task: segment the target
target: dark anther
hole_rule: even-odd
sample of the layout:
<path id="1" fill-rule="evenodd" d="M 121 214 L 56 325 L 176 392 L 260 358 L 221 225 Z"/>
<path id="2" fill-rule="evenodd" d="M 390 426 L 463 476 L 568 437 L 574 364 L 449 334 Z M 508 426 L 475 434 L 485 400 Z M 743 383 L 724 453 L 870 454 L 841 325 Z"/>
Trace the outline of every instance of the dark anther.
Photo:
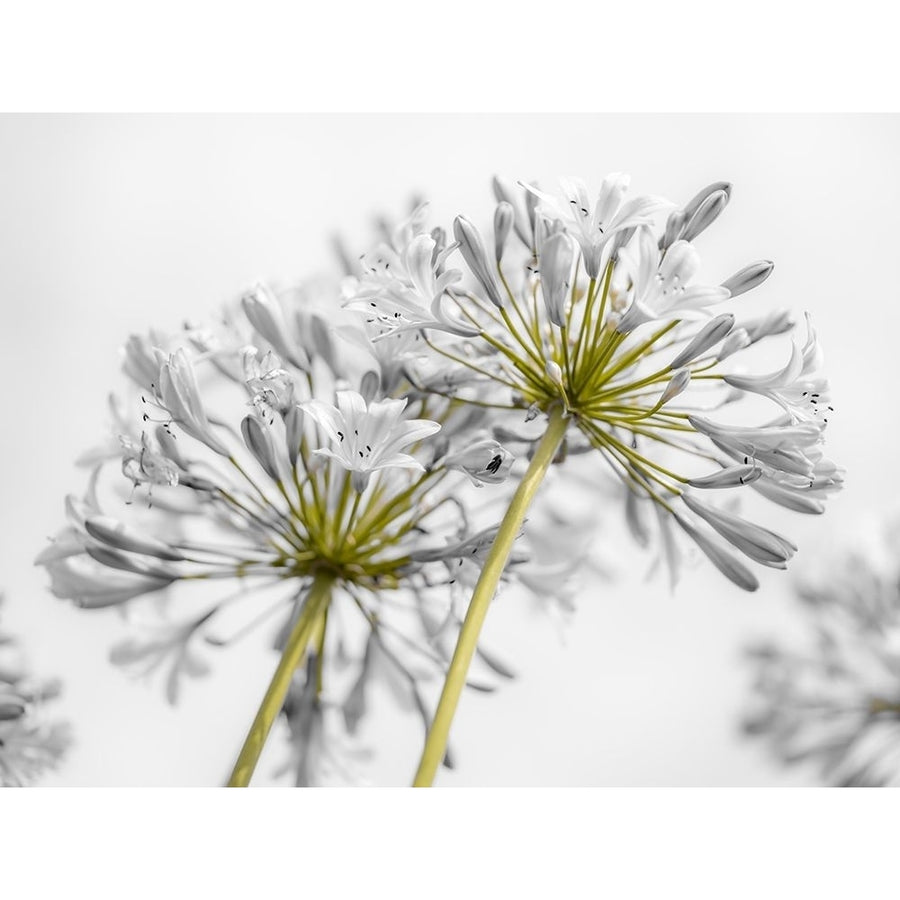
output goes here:
<path id="1" fill-rule="evenodd" d="M 362 451 L 358 451 L 360 458 L 363 458 L 364 455 Z"/>
<path id="2" fill-rule="evenodd" d="M 337 432 L 341 442 L 345 441 L 344 440 L 344 434 L 340 431 Z"/>
<path id="3" fill-rule="evenodd" d="M 499 469 L 502 462 L 502 457 L 498 454 L 494 455 L 489 464 L 485 467 L 485 471 L 489 472 L 492 474 L 496 474 Z"/>

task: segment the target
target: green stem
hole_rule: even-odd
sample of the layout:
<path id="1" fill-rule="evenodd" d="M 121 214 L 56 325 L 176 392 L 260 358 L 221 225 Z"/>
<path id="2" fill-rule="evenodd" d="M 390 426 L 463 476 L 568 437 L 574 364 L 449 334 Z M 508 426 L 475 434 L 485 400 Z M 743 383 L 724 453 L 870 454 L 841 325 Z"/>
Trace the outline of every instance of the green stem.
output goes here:
<path id="1" fill-rule="evenodd" d="M 516 538 L 519 534 L 529 507 L 565 435 L 568 421 L 563 410 L 557 406 L 551 413 L 546 431 L 538 445 L 528 468 L 515 493 L 486 559 L 471 599 L 468 609 L 447 674 L 438 706 L 425 745 L 413 786 L 418 787 L 430 786 L 445 755 L 450 728 L 477 644 L 482 625 Z"/>
<path id="2" fill-rule="evenodd" d="M 282 708 L 289 689 L 294 672 L 304 659 L 315 626 L 326 609 L 330 598 L 333 578 L 331 574 L 320 573 L 313 581 L 298 619 L 289 636 L 278 665 L 244 743 L 228 783 L 228 787 L 248 787 L 272 726 Z"/>

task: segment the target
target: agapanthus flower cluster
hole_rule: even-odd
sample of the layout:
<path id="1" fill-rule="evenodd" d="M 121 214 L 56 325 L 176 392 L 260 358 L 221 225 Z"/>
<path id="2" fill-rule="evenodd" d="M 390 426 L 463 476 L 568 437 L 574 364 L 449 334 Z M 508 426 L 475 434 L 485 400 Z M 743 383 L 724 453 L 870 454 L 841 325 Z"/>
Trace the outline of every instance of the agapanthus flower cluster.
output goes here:
<path id="1" fill-rule="evenodd" d="M 800 329 L 786 311 L 755 316 L 742 295 L 766 281 L 774 266 L 768 261 L 753 262 L 716 285 L 699 282 L 700 260 L 694 241 L 718 218 L 730 200 L 731 186 L 723 181 L 708 186 L 681 208 L 657 197 L 628 197 L 629 177 L 616 173 L 606 177 L 593 201 L 582 181 L 565 179 L 561 196 L 527 183 L 514 187 L 496 178 L 492 248 L 469 218 L 456 217 L 451 245 L 440 229 L 428 231 L 423 214 L 394 242 L 363 258 L 360 272 L 344 286 L 348 306 L 365 314 L 375 344 L 387 344 L 397 356 L 408 351 L 410 335 L 425 341 L 434 354 L 428 388 L 494 412 L 495 437 L 526 448 L 541 435 L 545 415 L 563 416 L 570 424 L 559 456 L 594 450 L 626 489 L 625 512 L 630 531 L 645 546 L 655 529 L 675 579 L 680 553 L 673 531 L 683 531 L 732 582 L 749 591 L 758 588 L 758 577 L 735 553 L 761 566 L 784 568 L 797 549 L 791 540 L 731 511 L 727 496 L 744 487 L 780 505 L 802 513 L 822 513 L 827 495 L 841 487 L 842 471 L 824 455 L 823 440 L 832 408 L 819 345 L 808 315 Z M 782 364 L 773 371 L 753 372 L 755 346 L 790 333 Z M 767 402 L 769 412 L 747 411 L 753 397 Z M 520 410 L 514 424 L 501 411 Z"/>
<path id="2" fill-rule="evenodd" d="M 32 783 L 43 774 L 57 767 L 70 743 L 70 732 L 68 724 L 48 715 L 47 707 L 60 695 L 60 681 L 51 679 L 37 679 L 28 671 L 18 643 L 12 636 L 0 630 L 0 787 L 21 787 Z M 5 600 L 0 594 L 0 608 Z"/>
<path id="3" fill-rule="evenodd" d="M 838 786 L 900 786 L 900 520 L 887 522 L 875 541 L 836 555 L 802 579 L 796 593 L 804 636 L 791 642 L 783 639 L 759 641 L 749 649 L 748 656 L 754 671 L 753 705 L 745 720 L 746 733 L 762 738 L 782 763 L 814 765 L 824 782 Z"/>
<path id="4" fill-rule="evenodd" d="M 164 670 L 167 697 L 176 702 L 183 679 L 207 674 L 211 655 L 267 620 L 281 616 L 275 642 L 282 649 L 292 629 L 308 619 L 306 663 L 298 668 L 285 711 L 295 743 L 296 781 L 313 784 L 329 777 L 309 762 L 329 755 L 319 751 L 325 718 L 338 725 L 337 745 L 353 734 L 366 709 L 369 685 L 374 677 L 398 683 L 427 726 L 430 713 L 420 684 L 444 674 L 447 639 L 459 625 L 467 593 L 501 516 L 514 455 L 490 435 L 484 411 L 423 390 L 413 372 L 415 360 L 407 354 L 402 360 L 369 341 L 353 315 L 342 324 L 339 295 L 322 282 L 279 292 L 259 283 L 226 309 L 220 322 L 208 327 L 189 325 L 176 334 L 132 335 L 124 348 L 124 369 L 135 385 L 127 400 L 111 399 L 114 427 L 109 442 L 81 457 L 92 470 L 86 494 L 67 499 L 68 524 L 37 560 L 51 575 L 51 592 L 86 609 L 126 607 L 136 633 L 112 649 L 112 660 L 142 676 Z M 315 610 L 310 603 L 315 585 L 328 587 Z M 539 579 L 544 566 L 521 567 Z"/>

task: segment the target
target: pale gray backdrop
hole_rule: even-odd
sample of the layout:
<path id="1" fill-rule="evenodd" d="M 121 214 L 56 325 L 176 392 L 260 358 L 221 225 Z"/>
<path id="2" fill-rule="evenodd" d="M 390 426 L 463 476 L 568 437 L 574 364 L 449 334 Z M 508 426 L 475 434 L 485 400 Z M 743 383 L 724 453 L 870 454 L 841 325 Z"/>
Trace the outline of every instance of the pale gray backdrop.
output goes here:
<path id="1" fill-rule="evenodd" d="M 413 190 L 431 197 L 436 222 L 462 211 L 485 223 L 491 214 L 490 177 L 495 172 L 552 185 L 556 175 L 580 174 L 595 190 L 606 171 L 630 171 L 634 189 L 684 201 L 710 180 L 733 181 L 733 201 L 721 220 L 697 242 L 709 272 L 721 278 L 756 257 L 776 260 L 775 276 L 747 300 L 762 309 L 783 304 L 813 313 L 826 354 L 835 397 L 828 451 L 848 469 L 846 490 L 820 519 L 768 509 L 765 522 L 795 537 L 801 548 L 794 568 L 823 559 L 828 545 L 856 532 L 869 516 L 894 507 L 895 481 L 888 477 L 896 446 L 897 212 L 900 195 L 900 120 L 896 117 L 827 116 L 590 116 L 0 117 L 0 294 L 2 298 L 3 434 L 0 459 L 3 487 L 0 586 L 9 594 L 5 623 L 24 637 L 37 670 L 66 680 L 64 708 L 74 724 L 78 743 L 52 785 L 216 785 L 225 777 L 275 662 L 264 650 L 265 635 L 216 658 L 212 677 L 189 685 L 179 709 L 166 708 L 158 685 L 133 683 L 106 662 L 109 645 L 126 632 L 116 613 L 81 613 L 51 596 L 32 559 L 63 521 L 63 497 L 85 484 L 72 459 L 106 431 L 106 393 L 121 384 L 118 349 L 130 331 L 201 318 L 258 276 L 288 280 L 322 269 L 330 232 L 341 229 L 354 247 L 366 238 L 371 215 L 401 210 Z M 784 773 L 737 733 L 747 680 L 738 652 L 748 636 L 792 631 L 787 575 L 763 571 L 761 591 L 745 596 L 704 565 L 687 574 L 673 597 L 659 579 L 644 582 L 647 560 L 626 552 L 618 584 L 589 583 L 567 628 L 506 596 L 491 612 L 485 634 L 520 672 L 520 679 L 492 698 L 465 696 L 452 739 L 461 768 L 440 780 L 447 785 L 779 785 L 812 783 L 807 772 Z M 406 784 L 415 766 L 420 739 L 415 722 L 387 711 L 369 737 L 380 752 L 365 774 L 375 784 Z M 611 558 L 624 540 L 617 511 L 610 511 L 606 527 Z M 259 770 L 263 784 L 284 753 L 276 734 Z"/>

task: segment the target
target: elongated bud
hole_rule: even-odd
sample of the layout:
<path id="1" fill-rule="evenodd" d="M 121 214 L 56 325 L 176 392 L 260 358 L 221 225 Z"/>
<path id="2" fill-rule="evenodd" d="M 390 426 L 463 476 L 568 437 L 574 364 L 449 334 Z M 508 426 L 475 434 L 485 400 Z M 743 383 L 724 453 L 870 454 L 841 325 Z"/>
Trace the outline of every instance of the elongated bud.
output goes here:
<path id="1" fill-rule="evenodd" d="M 728 466 L 711 475 L 697 478 L 689 479 L 688 483 L 691 487 L 703 489 L 717 489 L 735 487 L 746 485 L 760 478 L 763 473 L 760 467 L 750 464 Z"/>
<path id="2" fill-rule="evenodd" d="M 494 195 L 498 202 L 508 202 L 513 207 L 514 213 L 513 226 L 517 236 L 525 247 L 529 249 L 533 249 L 533 233 L 521 209 L 521 204 L 516 203 L 517 196 L 513 189 L 495 175 L 492 182 Z"/>
<path id="3" fill-rule="evenodd" d="M 565 308 L 570 284 L 569 279 L 574 256 L 572 244 L 567 234 L 560 232 L 552 235 L 543 242 L 539 262 L 542 292 L 550 321 L 561 328 L 565 323 Z"/>
<path id="4" fill-rule="evenodd" d="M 650 539 L 650 532 L 644 515 L 645 507 L 641 502 L 636 491 L 629 488 L 627 492 L 625 508 L 626 522 L 631 533 L 637 544 L 641 547 L 648 547 Z"/>
<path id="5" fill-rule="evenodd" d="M 685 390 L 690 382 L 691 376 L 690 370 L 686 368 L 682 368 L 675 372 L 666 387 L 658 402 L 657 407 L 661 407 Z"/>
<path id="6" fill-rule="evenodd" d="M 303 351 L 291 337 L 280 303 L 274 293 L 265 284 L 258 284 L 243 296 L 241 302 L 246 316 L 255 329 L 275 350 L 282 358 L 287 360 L 303 371 L 308 367 L 306 361 L 302 359 Z"/>
<path id="7" fill-rule="evenodd" d="M 764 282 L 774 269 L 774 263 L 767 260 L 761 260 L 748 265 L 723 282 L 721 286 L 729 290 L 731 296 L 735 297 L 755 288 Z"/>
<path id="8" fill-rule="evenodd" d="M 444 463 L 447 468 L 453 468 L 465 472 L 472 480 L 475 485 L 481 487 L 484 483 L 499 484 L 506 480 L 515 459 L 513 455 L 495 440 L 481 440 L 456 453 L 447 456 Z"/>
<path id="9" fill-rule="evenodd" d="M 292 466 L 296 466 L 299 456 L 299 450 L 302 439 L 303 416 L 300 407 L 295 404 L 293 404 L 284 415 L 284 420 L 286 436 L 286 443 L 289 459 Z"/>
<path id="10" fill-rule="evenodd" d="M 729 334 L 719 351 L 717 355 L 717 360 L 722 361 L 740 350 L 750 345 L 751 339 L 745 328 L 738 328 Z"/>
<path id="11" fill-rule="evenodd" d="M 241 432 L 247 447 L 268 475 L 276 482 L 281 480 L 277 468 L 272 440 L 268 430 L 253 416 L 246 416 L 241 424 Z"/>
<path id="12" fill-rule="evenodd" d="M 706 197 L 688 221 L 681 236 L 683 240 L 691 241 L 710 226 L 719 216 L 724 209 L 728 202 L 729 196 L 724 190 L 718 190 Z"/>
<path id="13" fill-rule="evenodd" d="M 667 248 L 677 240 L 681 238 L 686 222 L 686 217 L 683 210 L 675 210 L 669 215 L 664 234 L 659 243 L 659 249 L 663 250 Z"/>
<path id="14" fill-rule="evenodd" d="M 85 520 L 85 529 L 90 536 L 113 548 L 170 561 L 183 561 L 184 556 L 165 543 L 154 538 L 140 534 L 115 519 L 105 516 L 94 516 Z"/>
<path id="15" fill-rule="evenodd" d="M 339 366 L 335 353 L 334 344 L 331 335 L 323 319 L 314 313 L 310 318 L 310 330 L 313 344 L 317 355 L 324 359 L 332 371 L 339 371 Z"/>
<path id="16" fill-rule="evenodd" d="M 720 572 L 739 587 L 747 591 L 756 591 L 759 586 L 758 580 L 752 572 L 731 554 L 722 548 L 676 512 L 674 516 L 676 521 Z"/>
<path id="17" fill-rule="evenodd" d="M 163 583 L 170 583 L 176 580 L 176 575 L 172 574 L 171 569 L 162 565 L 153 565 L 144 560 L 129 556 L 119 550 L 111 549 L 106 546 L 99 546 L 88 543 L 85 548 L 86 553 L 93 559 L 105 566 L 134 574 L 145 576 Z"/>
<path id="18" fill-rule="evenodd" d="M 704 202 L 712 195 L 720 191 L 725 193 L 728 200 L 730 197 L 732 187 L 731 183 L 723 181 L 718 181 L 707 186 L 697 193 L 685 206 L 683 210 L 686 222 L 691 220 Z"/>
<path id="19" fill-rule="evenodd" d="M 754 343 L 766 337 L 782 334 L 792 329 L 794 324 L 790 314 L 786 309 L 772 312 L 753 322 L 744 322 L 743 327 L 749 336 L 750 342 Z"/>
<path id="20" fill-rule="evenodd" d="M 180 450 L 174 437 L 163 425 L 158 425 L 154 431 L 162 455 L 170 460 L 182 469 L 187 469 L 188 465 L 182 456 Z"/>
<path id="21" fill-rule="evenodd" d="M 677 369 L 691 362 L 725 338 L 730 332 L 733 327 L 735 319 L 732 314 L 723 314 L 708 322 L 669 365 L 672 370 Z"/>
<path id="22" fill-rule="evenodd" d="M 514 209 L 510 203 L 503 201 L 496 207 L 494 219 L 494 227 L 495 257 L 498 264 L 501 262 L 506 242 L 513 224 L 515 216 Z"/>
<path id="23" fill-rule="evenodd" d="M 486 292 L 490 301 L 499 308 L 503 308 L 503 303 L 496 280 L 487 262 L 487 257 L 484 244 L 476 227 L 466 217 L 458 216 L 454 221 L 454 236 L 459 245 L 460 250 L 471 271 Z"/>
<path id="24" fill-rule="evenodd" d="M 688 492 L 682 494 L 682 500 L 694 513 L 702 518 L 726 540 L 750 558 L 759 563 L 774 568 L 784 569 L 788 560 L 793 556 L 797 549 L 796 545 L 787 539 L 767 529 L 736 516 L 703 504 Z"/>

